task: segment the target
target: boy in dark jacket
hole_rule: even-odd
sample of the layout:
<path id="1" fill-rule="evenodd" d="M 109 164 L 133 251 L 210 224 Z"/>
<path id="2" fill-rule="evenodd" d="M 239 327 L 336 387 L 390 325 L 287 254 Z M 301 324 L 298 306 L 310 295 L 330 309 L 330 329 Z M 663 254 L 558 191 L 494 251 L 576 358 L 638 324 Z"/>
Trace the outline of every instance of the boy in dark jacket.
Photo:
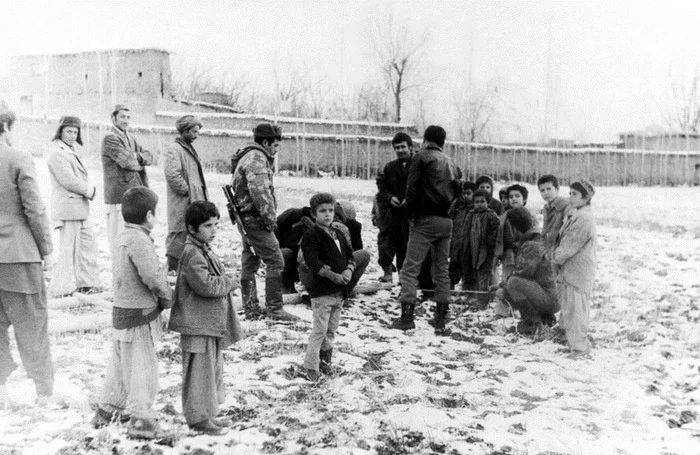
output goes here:
<path id="1" fill-rule="evenodd" d="M 220 434 L 225 423 L 214 419 L 224 398 L 223 371 L 223 350 L 243 338 L 243 333 L 232 303 L 231 291 L 238 287 L 237 278 L 232 274 L 226 274 L 221 262 L 211 249 L 210 244 L 216 236 L 220 215 L 215 205 L 207 201 L 194 201 L 186 210 L 185 219 L 188 235 L 179 264 L 174 301 L 169 326 L 170 330 L 181 333 L 181 343 L 183 367 L 182 404 L 185 418 L 190 429 L 207 434 Z"/>
<path id="2" fill-rule="evenodd" d="M 491 281 L 497 236 L 499 229 L 499 219 L 495 212 L 489 208 L 490 195 L 485 189 L 479 189 L 474 194 L 474 209 L 469 212 L 465 224 L 466 243 L 463 258 L 463 288 L 467 290 L 488 291 Z"/>
<path id="3" fill-rule="evenodd" d="M 453 225 L 452 236 L 450 246 L 450 261 L 449 270 L 451 289 L 461 280 L 463 274 L 462 267 L 462 259 L 467 237 L 465 229 L 468 213 L 474 208 L 473 195 L 477 188 L 474 182 L 467 181 L 462 184 L 462 193 L 460 197 L 455 200 L 449 212 L 449 216 L 453 221 Z"/>
<path id="4" fill-rule="evenodd" d="M 316 224 L 305 232 L 301 244 L 301 249 L 305 263 L 312 275 L 311 286 L 309 290 L 313 313 L 313 327 L 310 336 L 302 369 L 306 378 L 313 381 L 319 380 L 319 370 L 326 374 L 332 372 L 331 366 L 333 341 L 338 327 L 343 302 L 360 278 L 367 264 L 356 266 L 351 245 L 341 230 L 333 226 L 335 199 L 330 193 L 317 193 L 310 200 L 311 213 L 314 217 Z"/>
<path id="5" fill-rule="evenodd" d="M 543 224 L 541 233 L 544 240 L 545 247 L 550 255 L 550 257 L 557 245 L 559 233 L 563 225 L 564 215 L 565 210 L 569 204 L 568 199 L 558 196 L 559 184 L 557 178 L 553 175 L 543 175 L 538 181 L 538 188 L 542 197 L 545 202 L 545 206 L 542 210 L 543 220 Z"/>

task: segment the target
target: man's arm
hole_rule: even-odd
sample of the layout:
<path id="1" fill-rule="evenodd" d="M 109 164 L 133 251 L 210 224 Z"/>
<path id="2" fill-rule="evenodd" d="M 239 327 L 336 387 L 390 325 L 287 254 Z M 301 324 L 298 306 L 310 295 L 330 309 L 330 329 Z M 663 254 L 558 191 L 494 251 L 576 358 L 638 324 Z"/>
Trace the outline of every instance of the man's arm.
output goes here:
<path id="1" fill-rule="evenodd" d="M 189 186 L 187 181 L 185 180 L 181 162 L 178 151 L 174 148 L 180 145 L 176 145 L 168 148 L 166 151 L 164 163 L 164 173 L 167 184 L 175 193 L 183 197 L 189 195 Z"/>
<path id="2" fill-rule="evenodd" d="M 18 189 L 24 214 L 28 222 L 41 257 L 45 258 L 51 254 L 53 249 L 51 231 L 45 206 L 39 190 L 39 186 L 37 182 L 35 166 L 31 155 L 27 154 L 21 154 L 21 160 L 18 164 L 16 182 Z"/>
<path id="3" fill-rule="evenodd" d="M 136 153 L 131 151 L 124 146 L 119 138 L 114 134 L 107 134 L 103 141 L 103 154 L 107 156 L 115 162 L 121 168 L 134 171 L 139 171 L 143 170 L 143 166 L 139 161 L 139 155 Z"/>
<path id="4" fill-rule="evenodd" d="M 70 157 L 66 154 L 58 152 L 53 152 L 49 157 L 47 164 L 50 172 L 56 179 L 60 185 L 68 191 L 85 197 L 89 199 L 94 198 L 95 187 L 90 185 L 84 180 L 77 177 L 70 163 Z"/>
<path id="5" fill-rule="evenodd" d="M 142 281 L 156 297 L 158 301 L 170 301 L 172 294 L 170 286 L 167 281 L 166 274 L 159 264 L 152 242 L 145 235 L 139 236 L 130 247 L 128 254 L 137 271 Z"/>
<path id="6" fill-rule="evenodd" d="M 409 218 L 415 218 L 416 202 L 417 188 L 422 179 L 422 161 L 418 156 L 414 156 L 410 164 L 406 191 L 405 206 Z"/>
<path id="7" fill-rule="evenodd" d="M 224 275 L 215 275 L 209 270 L 209 266 L 205 257 L 201 254 L 193 254 L 189 259 L 187 264 L 182 270 L 185 279 L 195 293 L 200 296 L 207 298 L 213 298 L 226 296 L 235 286 L 235 280 Z"/>
<path id="8" fill-rule="evenodd" d="M 276 209 L 274 199 L 271 190 L 271 171 L 267 165 L 265 156 L 263 158 L 262 153 L 255 150 L 248 153 L 245 158 L 250 157 L 250 161 L 245 168 L 245 172 L 248 188 L 254 205 L 268 228 L 276 226 Z"/>

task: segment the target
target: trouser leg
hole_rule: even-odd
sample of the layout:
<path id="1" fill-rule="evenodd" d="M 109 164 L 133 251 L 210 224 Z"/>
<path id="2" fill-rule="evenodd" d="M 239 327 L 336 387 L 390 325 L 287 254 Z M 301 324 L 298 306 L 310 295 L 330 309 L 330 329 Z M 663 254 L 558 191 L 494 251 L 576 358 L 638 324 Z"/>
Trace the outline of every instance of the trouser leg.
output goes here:
<path id="1" fill-rule="evenodd" d="M 401 303 L 414 305 L 416 301 L 418 282 L 418 276 L 420 272 L 421 266 L 430 249 L 431 243 L 430 233 L 425 230 L 429 228 L 429 223 L 424 219 L 418 219 L 411 229 L 409 239 L 406 259 L 400 273 L 401 288 L 400 299 Z"/>
<path id="2" fill-rule="evenodd" d="M 353 253 L 353 257 L 355 264 L 355 268 L 350 281 L 347 286 L 348 293 L 352 292 L 361 277 L 364 273 L 369 263 L 370 259 L 370 254 L 365 250 L 358 250 Z"/>
<path id="3" fill-rule="evenodd" d="M 80 221 L 79 239 L 76 257 L 75 266 L 76 287 L 100 287 L 99 267 L 97 262 L 98 252 L 98 246 L 91 223 L 87 220 Z"/>
<path id="4" fill-rule="evenodd" d="M 320 297 L 312 298 L 313 322 L 312 330 L 309 338 L 303 367 L 311 370 L 318 371 L 320 359 L 319 354 L 323 343 L 327 335 L 332 304 L 334 300 L 333 296 L 322 296 Z"/>
<path id="5" fill-rule="evenodd" d="M 208 337 L 204 352 L 193 352 L 183 351 L 183 375 L 182 398 L 183 413 L 188 426 L 216 417 L 219 405 L 223 399 L 222 364 L 220 360 L 222 356 L 221 350 L 216 338 Z"/>
<path id="6" fill-rule="evenodd" d="M 46 304 L 46 291 L 42 284 L 41 292 L 34 294 L 25 294 L 8 291 L 0 291 L 0 298 L 6 319 L 3 324 L 5 327 L 4 331 L 6 339 L 8 320 L 14 328 L 15 339 L 22 363 L 29 377 L 33 379 L 35 383 L 37 394 L 41 396 L 47 396 L 53 393 L 54 372 L 48 333 L 48 318 Z M 8 363 L 3 369 L 8 371 L 11 364 Z M 4 356 L 3 362 L 8 362 L 8 357 Z"/>

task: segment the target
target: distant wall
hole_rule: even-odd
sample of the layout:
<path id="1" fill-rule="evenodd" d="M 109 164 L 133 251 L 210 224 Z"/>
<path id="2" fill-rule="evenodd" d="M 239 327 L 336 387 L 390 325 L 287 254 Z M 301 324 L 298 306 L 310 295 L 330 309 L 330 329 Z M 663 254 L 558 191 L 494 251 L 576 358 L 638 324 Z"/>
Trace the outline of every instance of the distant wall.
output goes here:
<path id="1" fill-rule="evenodd" d="M 540 176 L 550 173 L 555 174 L 563 184 L 586 176 L 599 185 L 673 185 L 693 183 L 696 163 L 700 163 L 700 152 L 639 151 L 620 149 L 570 149 L 524 148 L 495 145 L 447 142 L 444 150 L 463 171 L 466 179 L 475 180 L 478 175 L 487 174 L 499 180 L 535 183 Z M 334 172 L 339 176 L 354 176 L 360 178 L 375 178 L 379 170 L 394 157 L 389 138 L 383 137 L 292 133 L 283 141 L 277 161 L 278 170 L 289 170 L 304 175 L 318 176 L 318 171 Z M 205 129 L 194 144 L 207 169 L 228 172 L 231 155 L 252 138 L 252 131 L 214 130 Z M 16 124 L 15 139 L 16 146 L 41 156 L 47 149 L 58 124 L 58 119 L 23 118 Z M 173 127 L 157 126 L 137 127 L 132 132 L 142 145 L 159 157 L 178 135 Z M 87 122 L 82 132 L 87 153 L 98 156 L 102 137 L 110 124 L 103 122 Z"/>

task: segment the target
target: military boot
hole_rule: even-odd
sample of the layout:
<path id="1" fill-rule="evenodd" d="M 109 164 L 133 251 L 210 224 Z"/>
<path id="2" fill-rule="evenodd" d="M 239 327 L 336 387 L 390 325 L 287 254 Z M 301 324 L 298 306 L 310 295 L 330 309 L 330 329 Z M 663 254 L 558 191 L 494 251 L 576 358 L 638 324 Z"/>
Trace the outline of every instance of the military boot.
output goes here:
<path id="1" fill-rule="evenodd" d="M 263 311 L 260 306 L 257 294 L 257 288 L 255 279 L 250 279 L 246 280 L 241 280 L 241 296 L 246 319 L 247 320 L 257 320 L 263 318 Z"/>
<path id="2" fill-rule="evenodd" d="M 282 287 L 283 283 L 281 275 L 276 277 L 269 274 L 266 278 L 266 318 L 282 322 L 297 322 L 300 318 L 284 310 L 283 306 Z"/>
<path id="3" fill-rule="evenodd" d="M 429 321 L 429 324 L 435 328 L 436 330 L 440 330 L 444 329 L 446 324 L 449 307 L 447 303 L 437 303 L 434 315 L 434 318 Z"/>
<path id="4" fill-rule="evenodd" d="M 409 330 L 415 328 L 414 318 L 414 314 L 415 304 L 403 303 L 401 306 L 401 314 L 400 318 L 395 319 L 390 328 L 394 329 L 403 330 Z"/>
<path id="5" fill-rule="evenodd" d="M 333 373 L 332 362 L 332 353 L 333 351 L 332 348 L 327 350 L 320 350 L 320 361 L 319 368 L 320 372 L 327 375 Z"/>

